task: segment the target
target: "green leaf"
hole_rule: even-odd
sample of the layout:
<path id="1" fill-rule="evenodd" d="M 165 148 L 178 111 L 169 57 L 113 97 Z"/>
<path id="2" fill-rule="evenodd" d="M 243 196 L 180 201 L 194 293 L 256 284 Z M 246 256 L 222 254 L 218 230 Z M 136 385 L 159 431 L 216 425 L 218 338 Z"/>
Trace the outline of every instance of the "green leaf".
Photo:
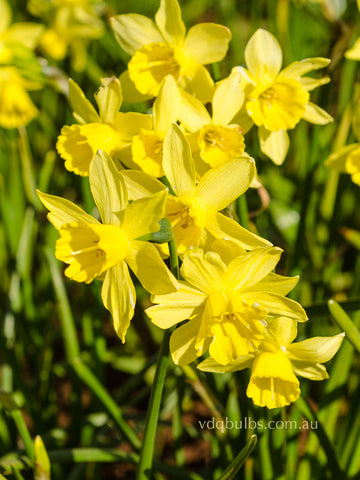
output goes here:
<path id="1" fill-rule="evenodd" d="M 256 445 L 257 441 L 257 435 L 253 434 L 243 449 L 241 450 L 218 480 L 230 480 L 234 479 L 237 473 L 241 468 L 254 449 Z"/>
<path id="2" fill-rule="evenodd" d="M 357 351 L 360 352 L 360 333 L 350 318 L 336 301 L 330 300 L 328 303 L 329 310 L 335 321 L 341 329 L 344 331 L 347 338 Z"/>
<path id="3" fill-rule="evenodd" d="M 173 234 L 172 232 L 172 228 L 171 224 L 168 219 L 164 218 L 159 221 L 160 227 L 160 229 L 156 232 L 145 235 L 139 238 L 138 239 L 138 240 L 151 242 L 152 243 L 156 243 L 160 244 L 169 242 L 172 238 Z"/>

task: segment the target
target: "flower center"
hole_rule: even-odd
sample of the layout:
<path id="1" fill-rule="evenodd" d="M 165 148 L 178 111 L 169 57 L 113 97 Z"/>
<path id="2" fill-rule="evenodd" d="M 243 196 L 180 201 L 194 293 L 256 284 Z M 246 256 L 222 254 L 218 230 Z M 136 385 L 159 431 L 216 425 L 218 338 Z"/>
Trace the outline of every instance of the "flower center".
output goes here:
<path id="1" fill-rule="evenodd" d="M 246 104 L 246 109 L 256 125 L 260 126 L 262 125 L 267 129 L 271 131 L 277 131 L 283 129 L 291 129 L 295 127 L 304 114 L 306 104 L 309 99 L 309 94 L 297 80 L 288 78 L 280 75 L 271 86 L 260 84 L 249 94 L 249 99 Z"/>
<path id="2" fill-rule="evenodd" d="M 145 172 L 156 177 L 160 177 L 164 175 L 164 172 L 162 167 L 163 153 L 163 141 L 152 131 L 141 129 L 139 135 L 133 138 L 132 149 L 133 161 Z"/>
<path id="3" fill-rule="evenodd" d="M 164 77 L 169 74 L 173 76 L 178 83 L 181 72 L 181 67 L 177 57 L 175 49 L 163 43 L 151 43 L 140 48 L 135 53 L 128 65 L 129 75 L 139 92 L 145 95 L 158 96 L 161 83 Z"/>
<path id="4" fill-rule="evenodd" d="M 211 125 L 206 125 L 201 128 L 198 139 L 200 150 L 200 154 L 202 159 L 213 167 L 214 167 L 228 160 L 239 157 L 244 151 L 245 147 L 243 134 L 242 136 L 240 126 L 232 127 L 226 127 Z"/>
<path id="5" fill-rule="evenodd" d="M 122 229 L 115 225 L 89 224 L 80 221 L 65 225 L 59 230 L 60 236 L 56 243 L 56 258 L 70 265 L 65 272 L 68 277 L 76 281 L 88 283 L 108 269 L 124 260 L 128 250 L 128 239 Z"/>

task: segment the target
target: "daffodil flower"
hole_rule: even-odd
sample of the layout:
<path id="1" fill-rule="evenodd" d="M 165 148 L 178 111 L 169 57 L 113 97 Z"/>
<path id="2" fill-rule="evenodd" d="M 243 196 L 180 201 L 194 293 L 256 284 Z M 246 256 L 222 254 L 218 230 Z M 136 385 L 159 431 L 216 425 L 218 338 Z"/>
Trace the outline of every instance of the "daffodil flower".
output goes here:
<path id="1" fill-rule="evenodd" d="M 251 367 L 252 371 L 247 391 L 247 396 L 253 399 L 254 404 L 271 409 L 285 406 L 297 400 L 300 395 L 300 385 L 296 375 L 313 380 L 322 380 L 328 378 L 326 368 L 321 364 L 330 360 L 336 353 L 340 347 L 344 337 L 344 333 L 329 337 L 314 337 L 300 342 L 292 343 L 297 333 L 297 322 L 284 316 L 272 320 L 268 327 L 264 340 L 256 352 L 241 356 L 232 363 L 224 366 L 220 364 L 213 358 L 209 357 L 198 365 L 199 369 L 203 371 L 222 373 L 236 371 Z"/>
<path id="2" fill-rule="evenodd" d="M 163 156 L 163 143 L 165 136 L 171 125 L 177 121 L 181 102 L 181 97 L 173 77 L 169 74 L 164 80 L 160 89 L 159 94 L 153 105 L 153 127 L 150 131 L 143 128 L 139 131 L 139 134 L 134 136 L 132 142 L 132 160 L 137 165 L 145 172 L 156 177 L 160 177 L 164 175 L 164 171 L 162 166 Z"/>
<path id="3" fill-rule="evenodd" d="M 241 156 L 244 152 L 245 148 L 242 126 L 230 123 L 242 106 L 244 101 L 244 94 L 238 87 L 239 78 L 240 74 L 230 76 L 218 85 L 214 94 L 212 101 L 212 117 L 200 101 L 186 92 L 181 90 L 182 101 L 179 115 L 179 119 L 186 130 L 192 133 L 194 138 L 190 141 L 193 153 L 199 151 L 201 159 L 210 167 L 214 167 L 224 162 Z"/>
<path id="4" fill-rule="evenodd" d="M 250 39 L 245 49 L 246 68 L 242 67 L 235 67 L 232 74 L 240 74 L 239 86 L 245 93 L 244 107 L 234 121 L 240 124 L 248 124 L 249 120 L 259 127 L 258 131 L 261 150 L 278 165 L 282 164 L 288 151 L 289 141 L 287 130 L 293 129 L 302 118 L 314 124 L 324 125 L 332 121 L 332 117 L 322 109 L 309 101 L 309 92 L 321 85 L 328 83 L 329 78 L 315 79 L 303 76 L 310 71 L 326 67 L 331 61 L 327 58 L 312 58 L 294 62 L 282 70 L 282 52 L 279 44 L 273 35 L 262 29 L 258 29 Z"/>
<path id="5" fill-rule="evenodd" d="M 16 68 L 11 66 L 0 67 L 0 126 L 7 128 L 16 128 L 25 125 L 38 116 L 39 112 L 33 103 L 27 91 L 40 88 L 38 84 L 30 81 L 21 76 Z"/>
<path id="6" fill-rule="evenodd" d="M 128 66 L 127 78 L 135 85 L 136 90 L 142 94 L 152 97 L 158 95 L 161 83 L 164 77 L 169 74 L 173 76 L 180 87 L 188 91 L 205 103 L 212 99 L 214 88 L 214 84 L 207 70 L 204 65 L 221 61 L 226 54 L 231 36 L 230 30 L 223 26 L 211 23 L 204 23 L 193 26 L 186 35 L 185 26 L 181 18 L 181 11 L 177 0 L 161 0 L 159 9 L 155 16 L 155 22 L 145 16 L 134 14 L 118 15 L 112 19 L 112 28 L 121 47 L 132 56 Z M 140 101 L 139 97 L 130 98 L 130 90 L 125 97 L 129 101 Z"/>
<path id="7" fill-rule="evenodd" d="M 248 156 L 228 161 L 206 172 L 197 183 L 194 161 L 191 154 L 190 146 L 181 130 L 177 125 L 173 125 L 169 130 L 165 138 L 163 146 L 163 169 L 175 195 L 169 195 L 166 208 L 165 216 L 171 222 L 179 255 L 191 247 L 203 246 L 209 233 L 216 238 L 228 238 L 238 242 L 243 248 L 250 249 L 257 248 L 270 244 L 267 241 L 241 227 L 238 223 L 219 212 L 246 191 L 253 180 L 255 171 L 254 161 Z"/>
<path id="8" fill-rule="evenodd" d="M 102 79 L 102 84 L 95 96 L 99 111 L 99 115 L 76 83 L 69 79 L 69 98 L 74 111 L 74 117 L 81 125 L 64 126 L 58 139 L 57 144 L 58 153 L 65 161 L 65 167 L 70 171 L 83 176 L 89 176 L 89 166 L 94 155 L 100 149 L 110 155 L 116 160 L 121 156 L 121 160 L 129 167 L 133 166 L 131 159 L 131 144 L 133 136 L 139 133 L 142 128 L 151 129 L 151 116 L 133 112 L 124 113 L 119 112 L 122 102 L 122 92 L 119 80 L 114 77 Z"/>
<path id="9" fill-rule="evenodd" d="M 145 289 L 156 294 L 174 292 L 178 287 L 177 282 L 162 260 L 154 245 L 137 239 L 160 228 L 158 222 L 163 216 L 166 197 L 166 191 L 128 203 L 128 195 L 124 179 L 109 156 L 99 151 L 95 156 L 90 166 L 89 180 L 92 194 L 103 223 L 100 222 L 69 201 L 62 198 L 38 192 L 39 198 L 50 211 L 47 219 L 59 230 L 60 238 L 56 241 L 55 257 L 69 265 L 65 271 L 66 276 L 76 281 L 89 283 L 95 278 L 103 279 L 102 298 L 104 305 L 112 314 L 115 330 L 122 341 L 125 342 L 125 335 L 134 312 L 136 297 L 135 289 L 129 274 L 128 265 Z"/>
<path id="10" fill-rule="evenodd" d="M 38 42 L 44 28 L 44 26 L 30 22 L 23 22 L 11 23 L 12 19 L 12 13 L 8 3 L 6 0 L 0 0 L 0 64 L 11 64 L 16 54 L 15 50 L 19 45 L 31 50 L 35 48 Z"/>
<path id="11" fill-rule="evenodd" d="M 350 49 L 345 52 L 345 57 L 351 60 L 354 60 L 359 61 L 360 59 L 360 37 L 358 38 L 357 38 L 354 44 Z M 359 12 L 360 10 L 360 0 L 357 0 L 357 5 Z"/>
<path id="12" fill-rule="evenodd" d="M 360 143 L 353 143 L 355 144 L 350 144 L 343 147 L 329 156 L 325 163 L 329 168 L 336 170 L 342 173 L 346 173 L 351 175 L 351 179 L 355 184 L 360 186 Z"/>
<path id="13" fill-rule="evenodd" d="M 78 71 L 82 71 L 86 67 L 87 53 L 86 49 L 90 39 L 100 38 L 103 35 L 105 30 L 100 15 L 103 12 L 105 4 L 96 0 L 53 0 L 50 2 L 39 2 L 35 0 L 30 0 L 28 7 L 30 12 L 34 15 L 42 18 L 48 26 L 44 31 L 40 39 L 40 47 L 45 55 L 57 60 L 62 60 L 70 52 L 73 68 Z"/>
<path id="14" fill-rule="evenodd" d="M 179 291 L 168 295 L 156 295 L 152 297 L 153 303 L 158 304 L 146 310 L 153 323 L 162 328 L 168 328 L 186 319 L 190 319 L 187 323 L 177 328 L 170 338 L 170 349 L 174 363 L 184 365 L 189 363 L 209 350 L 210 356 L 223 366 L 233 362 L 240 357 L 255 352 L 263 340 L 268 324 L 273 316 L 282 315 L 302 322 L 307 319 L 306 313 L 298 303 L 284 296 L 296 285 L 298 277 L 288 278 L 271 273 L 278 262 L 282 251 L 276 247 L 266 247 L 246 252 L 231 242 L 219 239 L 212 248 L 217 249 L 205 252 L 201 249 L 190 250 L 184 255 L 181 274 L 185 281 L 181 281 Z"/>

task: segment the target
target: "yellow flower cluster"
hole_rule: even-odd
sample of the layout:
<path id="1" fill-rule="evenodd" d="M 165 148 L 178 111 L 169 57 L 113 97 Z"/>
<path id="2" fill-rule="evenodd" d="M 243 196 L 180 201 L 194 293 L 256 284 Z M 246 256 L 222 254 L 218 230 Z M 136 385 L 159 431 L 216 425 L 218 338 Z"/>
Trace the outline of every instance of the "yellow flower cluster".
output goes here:
<path id="1" fill-rule="evenodd" d="M 255 162 L 245 151 L 244 135 L 254 124 L 258 127 L 261 149 L 277 164 L 283 163 L 289 144 L 287 130 L 294 128 L 301 119 L 320 124 L 332 121 L 328 114 L 309 101 L 309 91 L 327 82 L 327 78 L 317 80 L 306 76 L 309 71 L 325 67 L 328 59 L 316 58 L 295 62 L 281 71 L 282 55 L 279 44 L 268 31 L 256 30 L 245 49 L 246 67 L 235 67 L 228 77 L 215 84 L 205 65 L 223 60 L 232 34 L 226 27 L 210 23 L 196 25 L 186 32 L 177 0 L 161 0 L 154 21 L 138 14 L 120 15 L 111 20 L 115 34 L 122 48 L 131 55 L 127 71 L 119 78 L 104 78 L 95 96 L 98 112 L 74 82 L 69 81 L 69 97 L 77 124 L 63 127 L 56 147 L 69 171 L 89 177 L 91 191 L 99 213 L 100 221 L 65 199 L 38 192 L 40 199 L 50 212 L 48 218 L 59 231 L 55 255 L 68 265 L 64 273 L 75 281 L 88 283 L 96 278 L 102 281 L 102 301 L 112 314 L 115 330 L 123 342 L 134 311 L 136 296 L 129 268 L 152 297 L 153 305 L 146 312 L 154 324 L 165 330 L 185 321 L 172 334 L 170 342 L 171 355 L 176 364 L 185 365 L 204 355 L 210 355 L 197 366 L 203 371 L 226 372 L 250 367 L 252 371 L 247 393 L 256 404 L 270 408 L 281 407 L 295 401 L 301 393 L 296 375 L 318 380 L 328 377 L 322 363 L 331 359 L 341 345 L 343 335 L 311 339 L 296 343 L 297 323 L 307 321 L 306 313 L 298 303 L 286 297 L 299 280 L 273 273 L 282 251 L 224 214 L 224 210 L 253 184 L 256 174 Z M 181 279 L 176 279 L 162 260 L 168 253 L 167 246 L 149 242 L 149 237 L 160 229 L 160 222 L 164 217 L 170 222 L 181 263 Z M 122 101 L 130 102 L 154 98 L 152 114 L 121 113 Z"/>

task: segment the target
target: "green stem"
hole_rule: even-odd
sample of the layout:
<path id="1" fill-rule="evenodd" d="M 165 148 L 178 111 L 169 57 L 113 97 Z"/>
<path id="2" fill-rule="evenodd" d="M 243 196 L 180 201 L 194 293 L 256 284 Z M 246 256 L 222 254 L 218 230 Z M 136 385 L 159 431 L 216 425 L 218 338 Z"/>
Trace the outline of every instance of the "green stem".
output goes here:
<path id="1" fill-rule="evenodd" d="M 249 228 L 248 215 L 248 210 L 246 196 L 247 195 L 243 194 L 236 200 L 236 207 L 237 213 L 239 220 L 240 225 L 247 229 Z"/>
<path id="2" fill-rule="evenodd" d="M 256 445 L 257 441 L 257 435 L 253 434 L 245 446 L 238 454 L 231 463 L 222 475 L 218 480 L 233 480 L 240 469 L 244 464 L 249 456 L 250 456 Z"/>
<path id="3" fill-rule="evenodd" d="M 26 452 L 32 462 L 35 458 L 34 449 L 34 444 L 21 412 L 20 410 L 15 410 L 10 413 L 15 423 L 18 430 L 19 434 L 23 441 Z"/>
<path id="4" fill-rule="evenodd" d="M 149 480 L 152 467 L 157 428 L 162 395 L 164 387 L 166 374 L 169 358 L 169 342 L 172 330 L 170 329 L 165 331 L 161 345 L 157 363 L 155 375 L 151 391 L 149 405 L 146 418 L 143 442 L 142 448 L 140 454 L 139 468 L 137 473 L 136 480 Z M 168 243 L 169 247 L 171 271 L 179 278 L 178 261 L 175 239 L 173 239 Z"/>
<path id="5" fill-rule="evenodd" d="M 25 193 L 28 201 L 38 210 L 42 207 L 36 193 L 36 182 L 33 161 L 26 130 L 24 127 L 19 127 L 19 149 L 22 166 L 22 170 L 24 186 Z"/>

